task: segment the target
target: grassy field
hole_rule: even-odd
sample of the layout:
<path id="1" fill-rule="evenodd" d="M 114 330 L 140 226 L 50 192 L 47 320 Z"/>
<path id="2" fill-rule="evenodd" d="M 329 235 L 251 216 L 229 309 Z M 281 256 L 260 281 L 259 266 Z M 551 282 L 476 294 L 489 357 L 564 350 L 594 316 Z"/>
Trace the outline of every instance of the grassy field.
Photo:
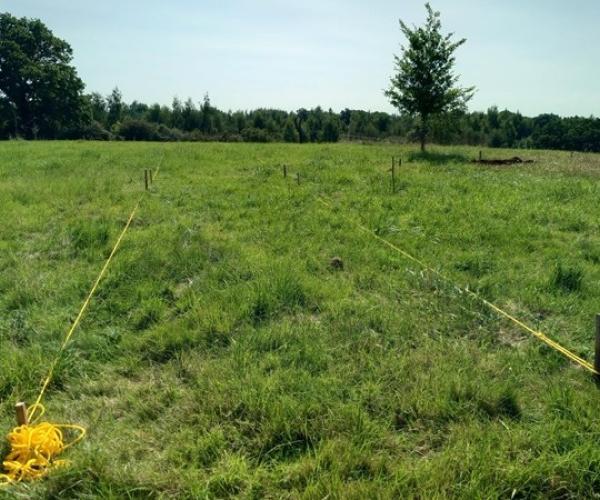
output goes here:
<path id="1" fill-rule="evenodd" d="M 142 190 L 143 168 L 163 167 L 56 373 L 45 400 L 48 420 L 84 424 L 89 437 L 65 454 L 72 463 L 41 481 L 0 491 L 9 497 L 350 498 L 562 498 L 593 497 L 600 489 L 600 395 L 591 375 L 449 284 L 389 249 L 347 220 L 357 221 L 451 277 L 455 283 L 477 291 L 590 361 L 593 355 L 594 315 L 600 311 L 600 155 L 534 151 L 515 153 L 537 161 L 533 164 L 486 168 L 468 163 L 478 152 L 468 148 L 435 148 L 425 157 L 409 146 L 369 145 L 277 145 L 5 142 L 0 147 L 0 429 L 3 435 L 14 425 L 14 402 L 32 401 L 67 329 Z M 404 158 L 395 193 L 390 193 L 389 165 L 391 154 Z M 343 270 L 330 266 L 333 257 L 343 260 Z M 515 151 L 495 151 L 484 155 L 513 156 Z M 318 195 L 330 200 L 333 210 L 317 202 Z M 283 179 L 281 164 L 289 164 L 290 177 Z"/>

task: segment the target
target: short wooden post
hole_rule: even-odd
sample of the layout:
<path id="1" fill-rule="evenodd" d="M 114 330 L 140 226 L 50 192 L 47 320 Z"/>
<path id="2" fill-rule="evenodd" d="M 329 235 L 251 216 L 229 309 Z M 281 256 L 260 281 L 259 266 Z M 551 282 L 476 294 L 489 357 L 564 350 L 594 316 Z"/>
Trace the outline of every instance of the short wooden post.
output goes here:
<path id="1" fill-rule="evenodd" d="M 26 404 L 23 402 L 18 402 L 15 406 L 17 422 L 19 426 L 26 425 L 28 425 L 29 421 L 28 422 L 27 408 Z"/>
<path id="2" fill-rule="evenodd" d="M 300 173 L 298 172 L 296 176 L 297 184 L 300 185 Z"/>
<path id="3" fill-rule="evenodd" d="M 600 314 L 596 314 L 596 326 L 595 345 L 594 368 L 596 372 L 600 373 Z"/>
<path id="4" fill-rule="evenodd" d="M 144 178 L 145 190 L 148 190 L 149 179 L 148 175 L 148 171 L 146 168 L 144 171 Z"/>
<path id="5" fill-rule="evenodd" d="M 479 154 L 479 161 L 482 161 L 482 152 L 480 149 Z"/>
<path id="6" fill-rule="evenodd" d="M 153 173 L 152 169 L 150 169 L 148 170 L 149 174 L 149 178 L 150 184 L 151 186 L 153 182 Z"/>
<path id="7" fill-rule="evenodd" d="M 286 178 L 287 178 L 287 165 L 284 164 L 283 167 L 283 177 Z"/>
<path id="8" fill-rule="evenodd" d="M 393 193 L 395 193 L 395 159 L 396 158 L 392 157 L 391 177 L 392 194 Z"/>

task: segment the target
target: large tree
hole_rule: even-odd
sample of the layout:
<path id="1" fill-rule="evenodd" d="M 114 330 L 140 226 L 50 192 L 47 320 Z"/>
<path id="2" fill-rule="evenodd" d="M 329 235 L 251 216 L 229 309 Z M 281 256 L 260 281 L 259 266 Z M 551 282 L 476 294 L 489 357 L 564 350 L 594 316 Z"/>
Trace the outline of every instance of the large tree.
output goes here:
<path id="1" fill-rule="evenodd" d="M 435 11 L 426 2 L 427 18 L 424 26 L 410 28 L 400 19 L 401 30 L 407 41 L 407 46 L 401 46 L 401 56 L 394 55 L 396 73 L 391 79 L 391 85 L 385 92 L 392 104 L 402 112 L 419 118 L 418 134 L 421 145 L 421 150 L 425 152 L 425 147 L 430 121 L 434 116 L 449 112 L 466 109 L 466 103 L 473 97 L 475 87 L 463 88 L 457 86 L 458 78 L 452 71 L 455 62 L 454 53 L 466 40 L 452 41 L 453 33 L 446 35 L 441 34 L 440 13 Z"/>
<path id="2" fill-rule="evenodd" d="M 40 20 L 14 17 L 7 13 L 1 13 L 0 18 L 0 93 L 1 109 L 10 116 L 0 117 L 9 123 L 13 135 L 20 135 L 27 138 L 43 137 L 50 138 L 57 137 L 80 126 L 86 114 L 86 101 L 83 96 L 84 85 L 71 64 L 72 50 L 68 43 L 56 37 L 52 33 Z"/>

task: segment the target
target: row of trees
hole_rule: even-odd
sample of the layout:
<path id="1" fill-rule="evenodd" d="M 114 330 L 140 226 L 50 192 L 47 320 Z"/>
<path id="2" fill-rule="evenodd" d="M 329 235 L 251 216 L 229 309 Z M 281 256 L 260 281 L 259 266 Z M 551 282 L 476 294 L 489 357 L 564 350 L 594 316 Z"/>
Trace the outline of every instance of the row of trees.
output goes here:
<path id="1" fill-rule="evenodd" d="M 311 110 L 301 109 L 294 113 L 271 109 L 260 109 L 248 112 L 224 112 L 211 105 L 209 96 L 205 95 L 203 101 L 197 104 L 189 97 L 184 103 L 178 98 L 173 99 L 171 106 L 149 105 L 137 101 L 127 104 L 122 101 L 121 93 L 116 87 L 111 94 L 105 98 L 96 93 L 88 96 L 94 128 L 90 132 L 102 138 L 117 137 L 134 140 L 208 140 L 266 142 L 276 141 L 297 142 L 335 142 L 339 140 L 340 130 L 339 115 L 330 110 L 326 112 L 319 107 Z"/>
<path id="2" fill-rule="evenodd" d="M 424 28 L 411 29 L 401 24 L 410 46 L 396 60 L 398 75 L 392 79 L 388 97 L 402 111 L 401 115 L 346 109 L 338 113 L 318 107 L 290 112 L 273 109 L 262 109 L 246 112 L 224 112 L 213 106 L 207 94 L 201 102 L 174 100 L 170 106 L 155 104 L 150 105 L 136 101 L 127 104 L 116 87 L 109 96 L 84 93 L 84 85 L 72 65 L 72 51 L 68 43 L 54 36 L 41 21 L 0 14 L 0 138 L 53 139 L 73 138 L 103 140 L 111 139 L 176 141 L 181 140 L 208 140 L 260 142 L 281 141 L 302 143 L 313 142 L 335 142 L 339 140 L 379 140 L 420 141 L 424 147 L 425 137 L 436 143 L 575 150 L 600 152 L 600 118 L 562 118 L 555 115 L 543 115 L 530 119 L 517 113 L 490 108 L 487 112 L 466 113 L 465 105 L 474 90 L 455 87 L 457 79 L 452 73 L 453 53 L 464 41 L 452 43 L 449 36 L 440 36 L 439 15 L 427 5 L 428 20 Z"/>
<path id="3" fill-rule="evenodd" d="M 419 141 L 423 138 L 419 117 L 346 109 L 338 113 L 318 107 L 310 110 L 302 109 L 292 112 L 273 109 L 259 109 L 248 112 L 224 112 L 211 105 L 208 95 L 197 106 L 190 98 L 183 102 L 175 97 L 171 106 L 147 105 L 134 100 L 130 105 L 123 102 L 119 90 L 115 89 L 106 99 L 97 93 L 86 97 L 90 104 L 92 124 L 83 130 L 80 136 L 92 139 L 154 140 L 207 140 L 261 142 L 336 142 L 340 140 L 361 140 L 372 141 L 387 140 L 407 142 Z M 564 118 L 551 114 L 545 114 L 532 118 L 513 112 L 492 107 L 485 112 L 457 112 L 431 117 L 428 126 L 428 138 L 435 143 L 448 145 L 455 144 L 478 145 L 493 147 L 555 149 L 600 152 L 600 118 Z"/>

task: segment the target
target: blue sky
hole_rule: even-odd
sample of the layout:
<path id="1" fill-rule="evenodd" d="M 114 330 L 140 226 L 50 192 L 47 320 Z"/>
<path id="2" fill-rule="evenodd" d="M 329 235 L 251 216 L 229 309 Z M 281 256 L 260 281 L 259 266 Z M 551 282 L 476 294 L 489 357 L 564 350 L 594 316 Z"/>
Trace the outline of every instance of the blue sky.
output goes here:
<path id="1" fill-rule="evenodd" d="M 405 0 L 319 0 L 290 1 L 278 0 L 96 0 L 0 0 L 0 9 L 14 15 L 40 18 L 60 37 L 66 39 L 74 49 L 74 62 L 88 90 L 106 94 L 117 85 L 127 101 L 170 103 L 174 95 L 184 99 L 189 96 L 198 102 L 207 91 L 213 103 L 221 109 L 250 109 L 258 107 L 275 107 L 288 110 L 319 105 L 339 111 L 345 107 L 389 111 L 393 110 L 382 93 L 393 70 L 392 53 L 398 53 L 402 39 L 397 20 L 420 24 L 425 19 L 424 1 Z M 481 111 L 492 105 L 532 115 L 548 111 L 563 115 L 600 115 L 600 62 L 597 54 L 600 46 L 600 0 L 434 0 L 431 7 L 442 12 L 443 29 L 468 39 L 457 53 L 457 69 L 463 85 L 474 85 L 479 89 L 469 108 Z"/>

